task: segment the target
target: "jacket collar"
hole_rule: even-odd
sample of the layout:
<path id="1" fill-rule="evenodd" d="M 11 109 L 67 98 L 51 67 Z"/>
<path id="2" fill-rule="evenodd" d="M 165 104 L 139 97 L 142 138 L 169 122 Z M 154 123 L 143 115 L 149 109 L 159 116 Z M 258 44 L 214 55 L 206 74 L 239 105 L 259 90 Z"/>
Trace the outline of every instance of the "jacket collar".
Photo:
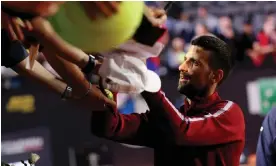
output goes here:
<path id="1" fill-rule="evenodd" d="M 213 104 L 217 101 L 219 101 L 221 99 L 217 91 L 215 92 L 211 95 L 207 97 L 196 97 L 192 100 L 190 100 L 187 98 L 184 99 L 184 108 L 185 112 L 188 110 L 192 109 L 195 110 L 202 110 L 207 108 Z"/>

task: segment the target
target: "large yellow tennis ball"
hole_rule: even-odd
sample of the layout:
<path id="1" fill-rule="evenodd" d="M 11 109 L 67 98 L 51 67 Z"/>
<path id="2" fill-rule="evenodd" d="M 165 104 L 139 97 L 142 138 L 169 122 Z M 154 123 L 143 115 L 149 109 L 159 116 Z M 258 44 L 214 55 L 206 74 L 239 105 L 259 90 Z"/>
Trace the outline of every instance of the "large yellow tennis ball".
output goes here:
<path id="1" fill-rule="evenodd" d="M 99 52 L 106 51 L 111 48 L 118 46 L 122 43 L 129 39 L 133 36 L 140 24 L 142 19 L 143 13 L 144 3 L 141 1 L 125 1 L 121 2 L 119 8 L 118 12 L 108 18 L 102 17 L 92 20 L 86 15 L 85 11 L 79 2 L 71 1 L 63 4 L 57 14 L 49 18 L 48 18 L 50 22 L 55 30 L 63 39 L 86 52 Z"/>

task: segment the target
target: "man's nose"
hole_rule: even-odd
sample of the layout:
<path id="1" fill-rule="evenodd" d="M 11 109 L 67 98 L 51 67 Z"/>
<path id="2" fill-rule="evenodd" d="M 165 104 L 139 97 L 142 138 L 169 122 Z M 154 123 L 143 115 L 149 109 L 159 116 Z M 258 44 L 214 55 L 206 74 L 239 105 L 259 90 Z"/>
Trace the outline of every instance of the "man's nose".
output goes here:
<path id="1" fill-rule="evenodd" d="M 188 66 L 186 61 L 182 61 L 184 62 L 179 66 L 179 71 L 188 71 Z"/>

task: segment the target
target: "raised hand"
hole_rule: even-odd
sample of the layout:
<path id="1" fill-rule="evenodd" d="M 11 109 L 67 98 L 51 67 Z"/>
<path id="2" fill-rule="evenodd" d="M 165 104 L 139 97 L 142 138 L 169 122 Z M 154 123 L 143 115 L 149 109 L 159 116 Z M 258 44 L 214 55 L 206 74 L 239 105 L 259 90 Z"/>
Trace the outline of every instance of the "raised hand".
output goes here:
<path id="1" fill-rule="evenodd" d="M 4 1 L 6 2 L 1 2 L 4 7 L 9 9 L 13 11 L 30 14 L 37 16 L 41 16 L 45 17 L 54 15 L 58 10 L 60 5 L 66 2 L 58 1 L 60 2 L 46 1 Z"/>
<path id="2" fill-rule="evenodd" d="M 109 17 L 116 13 L 117 13 L 120 3 L 121 2 L 111 1 L 103 1 L 105 2 L 97 1 L 83 1 L 81 2 L 80 2 L 85 10 L 87 15 L 92 19 L 90 20 L 96 20 L 100 14 L 101 15 L 107 17 Z"/>
<path id="3" fill-rule="evenodd" d="M 18 40 L 23 41 L 25 39 L 24 34 L 24 30 L 28 31 L 32 31 L 33 28 L 31 22 L 27 20 L 22 20 L 16 17 L 9 16 L 8 14 L 2 11 L 1 12 L 1 24 L 2 28 L 3 28 L 7 30 L 11 40 Z"/>
<path id="4" fill-rule="evenodd" d="M 152 24 L 154 26 L 158 27 L 162 25 L 166 22 L 167 18 L 166 11 L 163 9 L 149 7 L 145 7 L 144 12 L 145 15 Z"/>

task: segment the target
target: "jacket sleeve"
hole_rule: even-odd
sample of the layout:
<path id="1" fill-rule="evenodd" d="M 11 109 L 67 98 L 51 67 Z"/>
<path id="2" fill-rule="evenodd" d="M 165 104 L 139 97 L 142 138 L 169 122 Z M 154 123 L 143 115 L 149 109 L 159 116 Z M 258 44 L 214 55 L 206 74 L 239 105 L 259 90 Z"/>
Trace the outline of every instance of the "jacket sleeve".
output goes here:
<path id="1" fill-rule="evenodd" d="M 257 146 L 256 157 L 256 164 L 259 166 L 276 166 L 276 157 L 275 159 L 276 151 L 276 108 L 274 108 L 268 113 L 263 122 L 262 125 L 260 132 Z"/>
<path id="2" fill-rule="evenodd" d="M 128 115 L 120 114 L 117 110 L 113 110 L 109 109 L 108 110 L 102 111 L 97 111 L 93 112 L 91 124 L 91 129 L 93 134 L 97 136 L 109 139 L 118 142 L 130 144 L 143 146 L 147 146 L 151 147 L 153 142 L 151 141 L 152 137 L 150 132 L 149 131 L 149 125 L 148 116 L 149 112 L 144 113 L 140 114 L 134 113 Z"/>
<path id="3" fill-rule="evenodd" d="M 168 132 L 168 134 L 172 134 L 173 139 L 173 143 L 179 145 L 190 145 L 201 146 L 208 145 L 221 144 L 233 141 L 244 140 L 244 135 L 245 127 L 243 115 L 241 109 L 237 105 L 230 101 L 225 103 L 218 107 L 219 110 L 214 114 L 206 115 L 204 117 L 196 118 L 184 116 L 179 112 L 165 96 L 163 92 L 160 91 L 156 93 L 142 92 L 142 95 L 146 101 L 151 111 L 156 115 L 161 115 L 166 118 L 161 122 L 163 127 L 165 127 L 170 130 L 162 130 Z"/>

